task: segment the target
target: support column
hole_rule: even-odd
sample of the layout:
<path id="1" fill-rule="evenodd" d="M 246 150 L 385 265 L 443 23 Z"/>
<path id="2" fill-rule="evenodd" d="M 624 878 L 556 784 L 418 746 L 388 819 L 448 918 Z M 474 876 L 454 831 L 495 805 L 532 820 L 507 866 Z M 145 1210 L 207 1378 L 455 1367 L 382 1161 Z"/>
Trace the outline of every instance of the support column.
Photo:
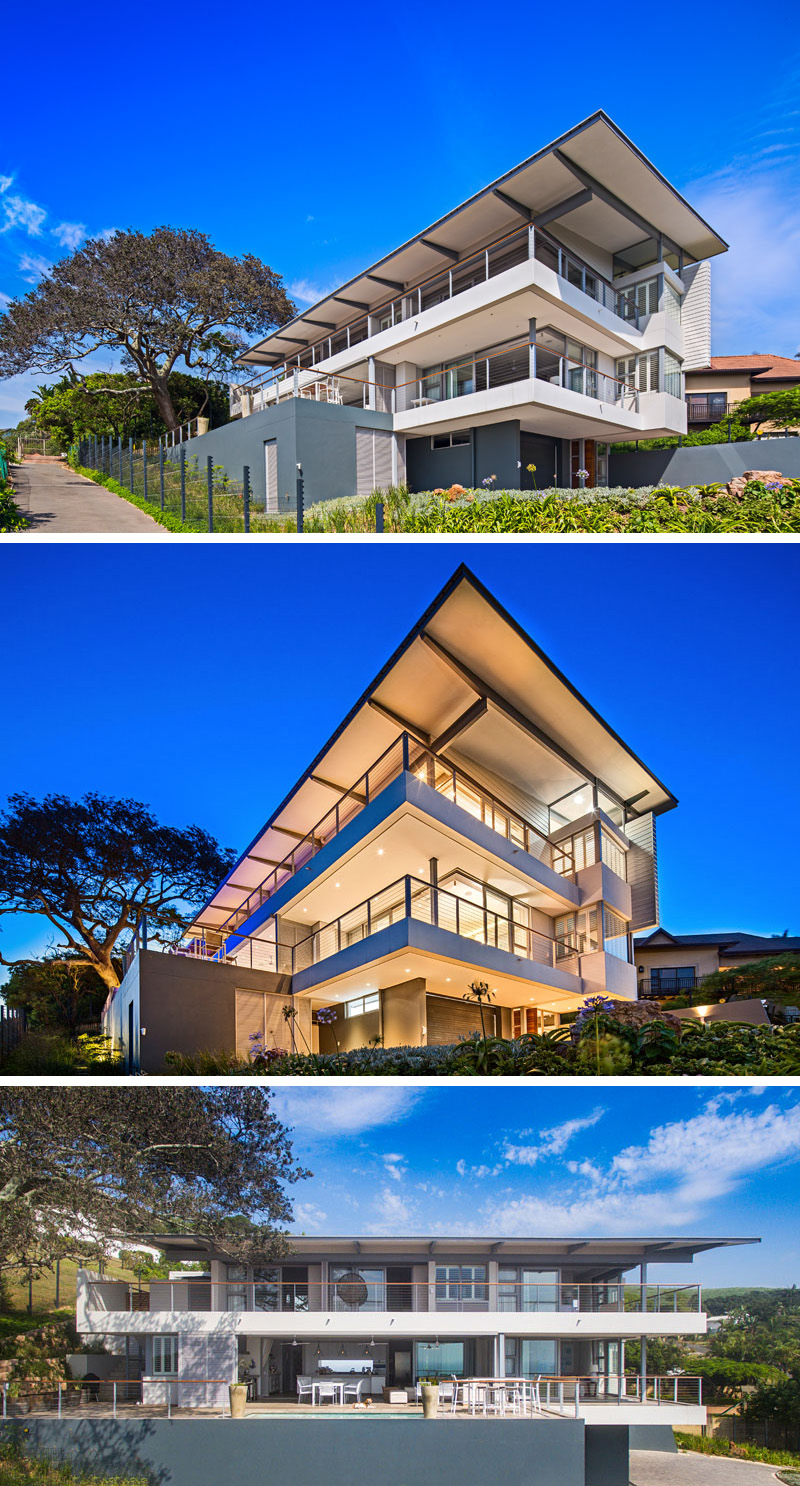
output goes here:
<path id="1" fill-rule="evenodd" d="M 642 1402 L 646 1395 L 647 1363 L 647 1337 L 643 1335 L 640 1338 L 640 1376 L 641 1396 Z M 641 1305 L 642 1312 L 646 1312 L 647 1304 L 647 1264 L 643 1260 L 640 1267 Z"/>
<path id="2" fill-rule="evenodd" d="M 529 319 L 529 377 L 534 378 L 536 374 L 536 349 L 535 345 L 536 333 L 536 319 Z"/>
<path id="3" fill-rule="evenodd" d="M 371 355 L 368 359 L 368 380 L 367 407 L 370 411 L 376 409 L 375 363 L 375 358 Z"/>

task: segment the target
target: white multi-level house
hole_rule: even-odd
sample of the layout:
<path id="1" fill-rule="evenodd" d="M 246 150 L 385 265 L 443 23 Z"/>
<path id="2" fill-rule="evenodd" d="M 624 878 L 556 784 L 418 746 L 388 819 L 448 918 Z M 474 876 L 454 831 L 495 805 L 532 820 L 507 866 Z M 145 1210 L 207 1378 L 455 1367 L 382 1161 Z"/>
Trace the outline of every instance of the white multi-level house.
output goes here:
<path id="1" fill-rule="evenodd" d="M 374 1399 L 402 1406 L 414 1402 L 419 1379 L 441 1379 L 447 1410 L 492 1411 L 492 1394 L 462 1386 L 472 1379 L 496 1384 L 498 1410 L 536 1417 L 563 1415 L 606 1427 L 655 1424 L 680 1425 L 705 1423 L 701 1379 L 682 1373 L 656 1377 L 646 1363 L 648 1338 L 701 1338 L 708 1330 L 699 1285 L 648 1280 L 648 1264 L 690 1264 L 696 1254 L 752 1239 L 662 1237 L 576 1238 L 369 1237 L 291 1238 L 289 1259 L 242 1264 L 196 1235 L 153 1238 L 176 1266 L 168 1278 L 130 1285 L 83 1271 L 78 1276 L 77 1331 L 127 1354 L 134 1395 L 147 1405 L 169 1401 L 174 1407 L 217 1407 L 227 1401 L 228 1385 L 245 1376 L 253 1403 L 332 1404 Z M 509 1381 L 538 1385 L 521 1400 L 501 1385 Z M 636 1368 L 626 1365 L 626 1341 L 639 1345 Z M 177 1267 L 188 1260 L 197 1266 L 191 1275 Z"/>
<path id="2" fill-rule="evenodd" d="M 257 371 L 250 384 L 232 388 L 232 412 L 243 421 L 192 443 L 192 454 L 213 453 L 223 464 L 249 464 L 255 491 L 275 510 L 294 506 L 298 472 L 305 481 L 306 500 L 361 493 L 405 479 L 415 491 L 495 479 L 499 488 L 608 483 L 608 447 L 615 441 L 685 433 L 684 371 L 707 363 L 710 353 L 710 259 L 727 245 L 603 112 L 597 112 L 250 348 L 240 360 Z"/>
<path id="3" fill-rule="evenodd" d="M 331 1051 L 365 1046 L 376 1038 L 386 1046 L 452 1043 L 481 1026 L 477 1006 L 464 998 L 473 980 L 487 984 L 492 1003 L 485 1011 L 488 1029 L 508 1037 L 547 1029 L 593 993 L 637 999 L 631 937 L 658 924 L 655 822 L 677 800 L 468 569 L 461 566 L 253 839 L 202 911 L 178 953 L 159 953 L 140 935 L 123 981 L 106 1004 L 104 1023 L 132 1069 L 160 1071 L 167 1051 L 228 1048 L 246 1056 L 254 1035 L 278 1047 Z M 602 642 L 587 631 L 587 643 L 602 652 Z"/>

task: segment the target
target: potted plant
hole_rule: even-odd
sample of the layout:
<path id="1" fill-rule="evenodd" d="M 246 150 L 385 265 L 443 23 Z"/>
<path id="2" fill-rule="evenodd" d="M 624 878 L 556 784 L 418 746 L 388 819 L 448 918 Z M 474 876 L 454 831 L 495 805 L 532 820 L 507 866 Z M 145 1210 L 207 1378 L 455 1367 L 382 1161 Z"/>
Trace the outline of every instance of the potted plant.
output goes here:
<path id="1" fill-rule="evenodd" d="M 237 1382 L 229 1385 L 230 1405 L 231 1418 L 236 1419 L 243 1419 L 245 1415 L 248 1387 L 246 1383 Z"/>
<path id="2" fill-rule="evenodd" d="M 435 1419 L 437 1415 L 439 1395 L 439 1383 L 437 1378 L 430 1378 L 426 1379 L 420 1379 L 423 1411 L 423 1419 Z"/>

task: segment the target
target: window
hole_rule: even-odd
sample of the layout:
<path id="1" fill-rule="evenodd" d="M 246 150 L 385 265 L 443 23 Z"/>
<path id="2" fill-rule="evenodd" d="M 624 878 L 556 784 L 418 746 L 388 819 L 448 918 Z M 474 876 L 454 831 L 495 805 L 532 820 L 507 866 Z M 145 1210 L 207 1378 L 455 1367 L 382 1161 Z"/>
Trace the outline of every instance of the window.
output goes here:
<path id="1" fill-rule="evenodd" d="M 606 952 L 624 961 L 628 961 L 628 923 L 607 907 L 603 906 L 604 934 L 604 947 Z"/>
<path id="2" fill-rule="evenodd" d="M 620 294 L 622 317 L 626 319 L 641 318 L 655 313 L 658 308 L 658 278 L 654 277 L 623 289 Z"/>
<path id="3" fill-rule="evenodd" d="M 488 1288 L 486 1284 L 486 1265 L 436 1265 L 436 1309 L 470 1309 L 483 1308 L 488 1305 Z"/>
<path id="4" fill-rule="evenodd" d="M 152 1371 L 154 1376 L 176 1376 L 178 1372 L 178 1335 L 154 1335 L 153 1340 L 153 1362 Z"/>
<path id="5" fill-rule="evenodd" d="M 276 1268 L 253 1268 L 254 1289 L 253 1308 L 257 1310 L 276 1311 L 280 1308 L 279 1301 L 279 1291 L 280 1271 Z"/>
<path id="6" fill-rule="evenodd" d="M 243 1311 L 247 1309 L 247 1268 L 243 1265 L 228 1264 L 226 1268 L 227 1288 L 227 1311 Z"/>
<path id="7" fill-rule="evenodd" d="M 618 844 L 605 830 L 601 830 L 601 853 L 603 863 L 624 880 L 626 876 L 626 856 L 624 851 Z"/>
<path id="8" fill-rule="evenodd" d="M 541 1271 L 524 1267 L 501 1267 L 498 1271 L 498 1310 L 531 1312 L 558 1311 L 558 1271 Z"/>
<path id="9" fill-rule="evenodd" d="M 664 389 L 666 393 L 677 398 L 682 397 L 682 362 L 671 352 L 665 349 L 664 358 Z"/>
<path id="10" fill-rule="evenodd" d="M 617 378 L 628 385 L 637 387 L 640 392 L 659 391 L 659 349 L 634 357 L 628 357 L 617 361 Z"/>
<path id="11" fill-rule="evenodd" d="M 695 970 L 692 965 L 682 967 L 668 967 L 654 968 L 650 970 L 650 982 L 651 990 L 666 994 L 678 994 L 685 990 L 693 989 L 695 984 Z"/>
<path id="12" fill-rule="evenodd" d="M 330 1278 L 332 1293 L 332 1309 L 336 1311 L 378 1311 L 386 1309 L 385 1283 L 385 1273 L 384 1269 L 358 1268 L 352 1266 L 330 1265 Z"/>
<path id="13" fill-rule="evenodd" d="M 664 287 L 664 295 L 663 306 L 667 322 L 679 326 L 681 322 L 681 297 L 665 278 Z"/>
<path id="14" fill-rule="evenodd" d="M 431 449 L 437 449 L 471 445 L 471 435 L 469 431 L 459 431 L 438 435 L 431 436 Z"/>
<path id="15" fill-rule="evenodd" d="M 556 950 L 556 960 L 565 959 L 576 953 L 581 954 L 597 951 L 599 947 L 598 926 L 598 909 L 595 907 L 578 912 L 562 916 L 555 920 Z"/>
<path id="16" fill-rule="evenodd" d="M 371 1012 L 379 1010 L 380 1004 L 380 996 L 377 991 L 360 997 L 354 998 L 344 1003 L 344 1014 L 346 1018 L 359 1016 Z"/>
<path id="17" fill-rule="evenodd" d="M 450 1377 L 454 1374 L 463 1377 L 465 1368 L 463 1342 L 433 1343 L 415 1342 L 415 1377 Z"/>

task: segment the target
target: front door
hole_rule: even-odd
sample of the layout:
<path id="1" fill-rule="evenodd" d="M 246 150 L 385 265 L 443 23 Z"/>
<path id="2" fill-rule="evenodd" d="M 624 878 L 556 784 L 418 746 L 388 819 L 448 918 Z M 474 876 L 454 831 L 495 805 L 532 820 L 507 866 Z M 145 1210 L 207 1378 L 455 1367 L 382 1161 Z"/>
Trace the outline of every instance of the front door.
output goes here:
<path id="1" fill-rule="evenodd" d="M 596 486 L 596 444 L 594 440 L 588 439 L 571 440 L 571 488 L 579 489 L 583 486 L 590 488 Z M 587 477 L 582 481 L 578 473 L 581 469 L 587 471 Z"/>

